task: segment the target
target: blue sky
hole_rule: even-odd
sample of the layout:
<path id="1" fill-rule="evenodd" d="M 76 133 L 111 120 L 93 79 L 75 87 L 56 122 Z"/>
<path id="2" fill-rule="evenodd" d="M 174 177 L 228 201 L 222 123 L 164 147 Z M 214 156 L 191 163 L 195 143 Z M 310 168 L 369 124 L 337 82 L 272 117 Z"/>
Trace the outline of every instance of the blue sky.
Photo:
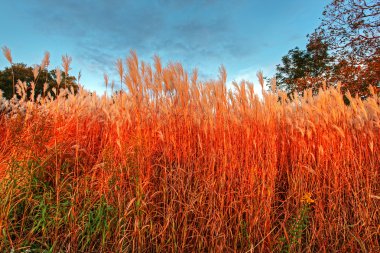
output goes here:
<path id="1" fill-rule="evenodd" d="M 188 71 L 197 68 L 202 79 L 216 78 L 220 64 L 226 66 L 229 82 L 233 80 L 249 79 L 257 83 L 256 72 L 261 69 L 267 77 L 274 74 L 276 65 L 281 62 L 281 57 L 296 46 L 304 48 L 307 42 L 306 35 L 312 32 L 319 24 L 323 8 L 329 1 L 313 0 L 227 0 L 223 1 L 211 0 L 141 0 L 137 1 L 125 0 L 64 0 L 60 1 L 48 0 L 1 0 L 0 31 L 0 46 L 8 46 L 12 51 L 14 62 L 23 62 L 29 65 L 40 63 L 45 51 L 49 51 L 51 55 L 51 69 L 60 66 L 61 57 L 64 53 L 72 56 L 73 60 L 71 75 L 77 76 L 78 71 L 82 71 L 82 84 L 88 89 L 103 92 L 105 88 L 103 82 L 103 73 L 107 71 L 112 79 L 118 80 L 115 68 L 117 58 L 125 59 L 131 49 L 136 51 L 140 59 L 151 63 L 154 54 L 159 55 L 165 64 L 170 61 L 181 62 Z M 0 57 L 0 68 L 3 69 L 7 64 L 5 57 Z"/>

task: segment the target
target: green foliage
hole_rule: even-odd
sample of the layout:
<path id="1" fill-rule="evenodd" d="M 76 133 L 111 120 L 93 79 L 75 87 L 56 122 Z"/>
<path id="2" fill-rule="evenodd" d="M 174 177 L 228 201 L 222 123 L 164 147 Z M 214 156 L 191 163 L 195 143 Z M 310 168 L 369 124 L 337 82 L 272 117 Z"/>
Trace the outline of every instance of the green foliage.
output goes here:
<path id="1" fill-rule="evenodd" d="M 302 50 L 297 47 L 289 51 L 282 59 L 282 64 L 277 65 L 277 70 L 276 77 L 279 88 L 284 90 L 290 93 L 303 91 L 308 88 L 312 88 L 315 93 L 322 84 L 322 82 L 316 78 L 323 77 L 328 77 L 330 74 L 332 59 L 328 53 L 328 47 L 317 34 L 312 34 L 309 38 L 309 42 L 306 47 L 306 50 Z"/>
<path id="2" fill-rule="evenodd" d="M 55 173 L 49 172 L 52 164 L 38 160 L 32 160 L 25 161 L 16 161 L 12 164 L 8 180 L 0 188 L 0 192 L 3 196 L 0 200 L 1 209 L 8 207 L 7 216 L 2 218 L 13 226 L 2 227 L 0 238 L 0 248 L 12 248 L 12 242 L 18 242 L 26 250 L 33 252 L 54 252 L 62 231 L 67 231 L 72 223 L 81 228 L 76 236 L 72 235 L 70 239 L 76 241 L 81 246 L 77 249 L 81 252 L 90 252 L 94 249 L 101 247 L 106 247 L 106 243 L 110 238 L 115 230 L 118 214 L 116 208 L 107 202 L 105 196 L 97 197 L 95 192 L 87 192 L 87 198 L 80 197 L 76 191 L 78 182 L 72 177 L 66 177 L 58 180 Z M 65 171 L 69 164 L 63 163 L 60 171 Z M 19 253 L 20 248 L 14 251 Z M 99 198 L 95 202 L 93 198 Z"/>
<path id="3" fill-rule="evenodd" d="M 279 239 L 281 247 L 281 252 L 287 253 L 290 252 L 295 252 L 297 248 L 301 243 L 302 237 L 309 223 L 309 213 L 311 209 L 310 205 L 306 203 L 301 207 L 301 208 L 297 216 L 292 218 L 291 222 L 288 226 L 288 231 L 286 236 L 283 236 Z"/>
<path id="4" fill-rule="evenodd" d="M 15 81 L 19 80 L 26 83 L 28 88 L 28 95 L 30 94 L 31 84 L 33 81 L 35 84 L 35 98 L 39 95 L 44 96 L 44 84 L 47 83 L 49 88 L 46 90 L 46 94 L 52 91 L 52 88 L 58 88 L 58 83 L 57 85 L 55 70 L 45 70 L 47 69 L 40 70 L 38 75 L 35 79 L 33 72 L 33 68 L 22 63 L 16 63 L 11 67 L 7 67 L 3 70 L 0 71 L 0 89 L 4 92 L 3 96 L 8 99 L 12 98 L 13 94 L 13 80 L 12 67 L 13 69 Z M 78 91 L 78 86 L 76 82 L 76 78 L 69 75 L 66 77 L 64 72 L 62 72 L 62 79 L 61 84 L 59 88 L 63 88 L 66 81 L 67 88 L 73 87 L 74 91 Z"/>
<path id="5" fill-rule="evenodd" d="M 22 245 L 31 250 L 35 249 L 44 249 L 48 250 L 52 248 L 53 243 L 49 238 L 51 232 L 58 226 L 60 226 L 60 221 L 54 220 L 57 210 L 55 199 L 55 192 L 50 181 L 46 179 L 46 170 L 41 165 L 40 161 L 31 160 L 22 163 L 16 162 L 12 165 L 11 179 L 2 191 L 7 197 L 1 200 L 1 205 L 9 206 L 10 208 L 7 219 L 13 225 L 3 229 L 3 247 L 9 243 L 9 237 L 13 241 L 22 241 Z M 22 178 L 25 180 L 15 182 L 14 178 Z"/>
<path id="6" fill-rule="evenodd" d="M 81 246 L 81 250 L 84 251 L 94 247 L 104 246 L 107 240 L 111 235 L 110 231 L 112 231 L 111 228 L 115 223 L 113 218 L 116 217 L 116 209 L 112 206 L 107 203 L 106 199 L 102 196 L 96 203 L 91 203 L 87 201 L 85 205 L 89 207 L 86 211 L 81 213 L 80 218 L 84 224 L 84 228 L 82 232 L 79 237 L 79 243 Z"/>

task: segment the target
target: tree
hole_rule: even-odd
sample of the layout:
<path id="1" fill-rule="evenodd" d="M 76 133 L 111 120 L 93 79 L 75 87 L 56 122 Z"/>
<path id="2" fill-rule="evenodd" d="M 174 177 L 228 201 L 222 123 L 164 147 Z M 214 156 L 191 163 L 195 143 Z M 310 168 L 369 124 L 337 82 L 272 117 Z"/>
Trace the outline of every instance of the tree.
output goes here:
<path id="1" fill-rule="evenodd" d="M 363 97 L 367 96 L 369 92 L 368 88 L 370 84 L 378 91 L 380 83 L 380 68 L 379 64 L 380 56 L 380 2 L 377 0 L 334 0 L 324 8 L 322 23 L 317 30 L 323 39 L 329 46 L 332 53 L 335 58 L 334 79 L 342 82 L 343 91 L 347 90 L 354 94 L 357 94 Z"/>
<path id="2" fill-rule="evenodd" d="M 377 0 L 333 0 L 330 4 L 326 6 L 323 15 L 322 23 L 318 29 L 325 41 L 329 44 L 331 48 L 340 59 L 349 57 L 351 61 L 353 58 L 358 61 L 371 58 L 379 53 L 377 48 L 380 48 L 380 2 Z"/>
<path id="3" fill-rule="evenodd" d="M 361 64 L 355 64 L 356 60 L 352 58 L 345 59 L 341 60 L 335 65 L 334 70 L 333 81 L 337 82 L 339 80 L 342 84 L 342 92 L 350 91 L 351 94 L 356 94 L 364 98 L 368 96 L 370 91 L 369 90 L 370 84 L 374 89 L 375 93 L 379 94 L 380 90 L 380 52 L 379 52 L 372 57 L 362 60 Z"/>
<path id="4" fill-rule="evenodd" d="M 321 86 L 323 80 L 329 79 L 331 74 L 331 64 L 333 59 L 328 55 L 328 46 L 317 33 L 314 33 L 309 36 L 309 41 L 306 47 L 306 50 L 302 50 L 297 47 L 289 51 L 282 59 L 282 64 L 277 65 L 277 70 L 276 77 L 279 88 L 288 92 L 288 94 L 295 92 L 301 92 L 306 89 L 311 88 L 315 94 Z"/>
<path id="5" fill-rule="evenodd" d="M 324 8 L 322 23 L 310 37 L 306 50 L 301 50 L 297 48 L 290 50 L 288 54 L 282 58 L 282 65 L 277 65 L 277 72 L 276 76 L 281 87 L 290 93 L 296 91 L 301 92 L 307 88 L 312 88 L 316 93 L 322 81 L 326 81 L 331 84 L 341 81 L 343 92 L 350 91 L 353 95 L 357 94 L 363 98 L 369 95 L 369 86 L 372 85 L 377 93 L 380 89 L 380 2 L 377 0 L 334 0 Z"/>
<path id="6" fill-rule="evenodd" d="M 44 96 L 44 84 L 48 83 L 48 88 L 45 93 L 52 91 L 53 88 L 63 88 L 63 85 L 65 82 L 68 88 L 73 87 L 75 92 L 78 90 L 78 86 L 76 82 L 76 78 L 72 76 L 68 75 L 66 79 L 65 71 L 62 74 L 62 80 L 59 86 L 57 82 L 56 70 L 51 70 L 49 71 L 46 69 L 39 70 L 38 74 L 32 72 L 39 66 L 34 67 L 36 68 L 29 67 L 25 64 L 21 63 L 12 64 L 12 68 L 6 67 L 4 70 L 0 71 L 0 89 L 4 92 L 3 96 L 8 99 L 13 98 L 13 73 L 15 81 L 19 80 L 26 83 L 28 88 L 28 95 L 31 88 L 31 83 L 35 81 L 35 98 L 39 95 Z"/>

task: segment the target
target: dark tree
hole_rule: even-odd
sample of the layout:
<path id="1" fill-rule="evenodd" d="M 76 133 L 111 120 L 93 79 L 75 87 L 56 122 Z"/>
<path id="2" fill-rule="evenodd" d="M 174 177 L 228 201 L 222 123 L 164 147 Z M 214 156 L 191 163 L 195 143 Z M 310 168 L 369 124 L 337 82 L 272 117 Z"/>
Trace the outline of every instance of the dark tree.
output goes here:
<path id="1" fill-rule="evenodd" d="M 291 93 L 296 91 L 301 92 L 306 89 L 311 88 L 313 92 L 317 92 L 318 88 L 322 85 L 322 81 L 330 78 L 332 58 L 328 55 L 328 46 L 321 38 L 318 34 L 315 33 L 309 36 L 309 41 L 306 47 L 306 50 L 302 50 L 297 47 L 289 51 L 282 59 L 282 64 L 277 65 L 277 70 L 276 77 L 279 88 Z"/>
<path id="2" fill-rule="evenodd" d="M 63 88 L 65 82 L 68 88 L 73 87 L 76 92 L 78 88 L 75 77 L 68 75 L 67 80 L 64 71 L 62 74 L 62 80 L 60 86 L 58 86 L 55 70 L 48 71 L 47 69 L 39 70 L 37 77 L 33 73 L 33 68 L 29 67 L 25 64 L 21 63 L 17 63 L 12 65 L 12 68 L 6 67 L 4 70 L 0 71 L 0 89 L 4 92 L 3 96 L 8 99 L 13 98 L 13 78 L 12 69 L 13 67 L 14 78 L 16 81 L 19 80 L 26 83 L 28 88 L 28 95 L 31 88 L 31 83 L 35 81 L 35 98 L 39 95 L 44 96 L 44 84 L 47 83 L 49 88 L 46 90 L 46 94 L 52 91 L 52 88 Z M 53 97 L 55 95 L 52 93 Z"/>

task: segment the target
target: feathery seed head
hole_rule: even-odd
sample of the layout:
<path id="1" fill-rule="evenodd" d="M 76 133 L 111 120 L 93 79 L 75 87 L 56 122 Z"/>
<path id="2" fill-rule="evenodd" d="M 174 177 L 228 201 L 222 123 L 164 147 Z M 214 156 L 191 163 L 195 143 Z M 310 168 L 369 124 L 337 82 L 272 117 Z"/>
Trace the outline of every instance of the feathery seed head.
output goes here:
<path id="1" fill-rule="evenodd" d="M 108 73 L 104 73 L 104 81 L 106 86 L 106 90 L 108 88 L 109 78 L 107 74 Z"/>
<path id="2" fill-rule="evenodd" d="M 33 75 L 35 81 L 37 77 L 40 69 L 40 66 L 36 64 L 35 64 L 33 68 Z"/>
<path id="3" fill-rule="evenodd" d="M 161 74 L 162 70 L 162 66 L 161 61 L 159 57 L 160 56 L 155 55 L 154 58 L 154 63 L 155 69 L 157 74 Z"/>
<path id="4" fill-rule="evenodd" d="M 56 76 L 56 80 L 59 88 L 59 84 L 60 85 L 62 80 L 61 71 L 58 66 L 55 71 Z"/>
<path id="5" fill-rule="evenodd" d="M 259 81 L 261 87 L 264 92 L 264 80 L 263 73 L 262 71 L 258 71 L 257 73 L 257 77 Z"/>
<path id="6" fill-rule="evenodd" d="M 219 68 L 219 73 L 221 82 L 225 85 L 227 80 L 227 72 L 224 66 L 222 64 Z"/>
<path id="7" fill-rule="evenodd" d="M 116 65 L 118 73 L 119 73 L 120 79 L 121 80 L 122 80 L 124 73 L 124 71 L 122 59 L 118 58 L 120 59 L 117 59 Z"/>
<path id="8" fill-rule="evenodd" d="M 43 59 L 41 63 L 41 69 L 44 69 L 49 66 L 50 62 L 50 54 L 49 52 L 45 52 L 44 58 Z"/>
<path id="9" fill-rule="evenodd" d="M 66 76 L 67 76 L 69 71 L 71 70 L 70 65 L 72 61 L 72 58 L 66 54 L 67 55 L 62 56 L 62 66 L 64 70 Z"/>
<path id="10" fill-rule="evenodd" d="M 5 47 L 2 47 L 2 50 L 5 57 L 11 65 L 13 64 L 12 55 L 11 56 L 11 51 L 7 46 L 3 46 Z"/>

